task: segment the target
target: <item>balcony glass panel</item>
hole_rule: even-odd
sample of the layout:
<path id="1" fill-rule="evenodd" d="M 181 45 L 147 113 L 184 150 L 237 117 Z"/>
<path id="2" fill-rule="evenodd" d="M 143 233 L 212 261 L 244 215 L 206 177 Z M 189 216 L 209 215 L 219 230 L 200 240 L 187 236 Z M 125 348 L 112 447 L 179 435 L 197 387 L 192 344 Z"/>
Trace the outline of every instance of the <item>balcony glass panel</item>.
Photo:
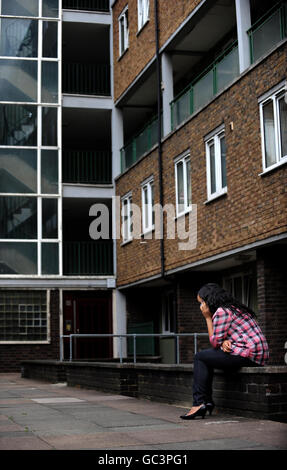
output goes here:
<path id="1" fill-rule="evenodd" d="M 0 101 L 34 102 L 37 101 L 37 62 L 35 61 L 18 60 L 8 59 L 0 59 Z"/>
<path id="2" fill-rule="evenodd" d="M 14 19 L 2 18 L 0 21 L 0 56 L 21 57 L 37 57 L 38 51 L 38 23 L 36 20 L 20 19 Z"/>
<path id="3" fill-rule="evenodd" d="M 59 274 L 59 247 L 58 243 L 42 243 L 41 247 L 42 255 L 42 274 L 45 275 Z"/>
<path id="4" fill-rule="evenodd" d="M 221 60 L 216 66 L 217 88 L 219 90 L 223 89 L 223 88 L 231 83 L 239 74 L 239 62 L 238 49 L 236 46 L 232 51 Z"/>
<path id="5" fill-rule="evenodd" d="M 214 93 L 213 88 L 213 70 L 211 70 L 198 81 L 194 84 L 193 89 L 193 95 L 194 111 L 195 111 L 206 104 L 206 103 L 212 99 Z"/>
<path id="6" fill-rule="evenodd" d="M 47 107 L 43 107 L 42 110 L 42 146 L 57 146 L 58 142 L 57 131 L 57 108 Z"/>
<path id="7" fill-rule="evenodd" d="M 0 242 L 0 274 L 37 274 L 37 243 L 25 242 Z"/>
<path id="8" fill-rule="evenodd" d="M 0 145 L 7 145 L 36 146 L 37 144 L 37 107 L 26 105 L 25 106 L 9 104 L 0 104 Z"/>
<path id="9" fill-rule="evenodd" d="M 185 93 L 180 96 L 173 106 L 173 126 L 175 127 L 185 120 L 190 116 L 191 112 L 190 99 L 191 95 L 189 95 L 193 92 L 189 88 Z"/>
<path id="10" fill-rule="evenodd" d="M 50 58 L 57 58 L 58 56 L 58 24 L 57 22 L 49 21 L 43 21 L 43 48 L 42 53 L 43 57 Z"/>
<path id="11" fill-rule="evenodd" d="M 41 99 L 43 103 L 58 103 L 58 63 L 49 61 L 50 62 L 42 62 L 42 88 Z"/>
<path id="12" fill-rule="evenodd" d="M 263 23 L 257 29 L 252 32 L 253 50 L 253 61 L 257 60 L 269 50 L 273 47 L 281 40 L 280 19 L 280 10 L 279 10 L 269 18 Z"/>
<path id="13" fill-rule="evenodd" d="M 50 198 L 43 198 L 42 201 L 42 239 L 58 239 L 58 199 Z"/>
<path id="14" fill-rule="evenodd" d="M 59 0 L 43 0 L 42 12 L 42 16 L 45 17 L 58 17 L 59 15 L 59 4 L 58 6 Z"/>
<path id="15" fill-rule="evenodd" d="M 37 239 L 37 197 L 7 196 L 0 196 L 0 239 Z"/>
<path id="16" fill-rule="evenodd" d="M 37 150 L 28 149 L 2 149 L 0 151 L 0 193 L 37 193 Z"/>
<path id="17" fill-rule="evenodd" d="M 22 16 L 38 16 L 39 2 L 38 0 L 2 0 L 1 5 L 1 15 Z"/>
<path id="18" fill-rule="evenodd" d="M 41 150 L 41 190 L 42 194 L 58 194 L 59 190 L 58 177 L 58 150 Z"/>

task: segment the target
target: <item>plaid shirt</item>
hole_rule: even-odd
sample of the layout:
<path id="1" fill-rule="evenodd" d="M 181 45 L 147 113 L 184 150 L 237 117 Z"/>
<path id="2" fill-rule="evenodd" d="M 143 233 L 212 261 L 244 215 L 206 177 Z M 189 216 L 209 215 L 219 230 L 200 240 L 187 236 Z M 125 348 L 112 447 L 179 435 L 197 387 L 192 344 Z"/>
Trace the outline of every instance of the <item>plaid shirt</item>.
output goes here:
<path id="1" fill-rule="evenodd" d="M 230 354 L 246 357 L 260 365 L 264 365 L 269 356 L 268 344 L 258 324 L 250 315 L 243 313 L 237 315 L 228 309 L 218 308 L 212 318 L 214 331 L 212 336 L 210 336 L 210 343 L 215 348 L 221 347 L 224 340 L 232 341 Z"/>

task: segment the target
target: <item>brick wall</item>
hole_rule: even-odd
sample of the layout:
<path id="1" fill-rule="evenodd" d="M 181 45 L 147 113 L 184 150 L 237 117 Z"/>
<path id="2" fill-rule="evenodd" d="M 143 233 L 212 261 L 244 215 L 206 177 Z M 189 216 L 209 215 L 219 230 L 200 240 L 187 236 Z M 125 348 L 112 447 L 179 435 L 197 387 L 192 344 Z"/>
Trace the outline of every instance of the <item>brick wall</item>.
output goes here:
<path id="1" fill-rule="evenodd" d="M 284 356 L 286 352 L 284 349 L 285 342 L 287 341 L 287 313 L 286 309 L 287 303 L 287 297 L 286 284 L 287 272 L 286 263 L 283 259 L 282 255 L 286 249 L 286 245 L 281 245 L 283 246 L 266 248 L 258 251 L 257 272 L 258 294 L 258 310 L 260 313 L 260 324 L 262 324 L 271 352 L 269 362 L 269 364 L 284 364 Z"/>
<path id="2" fill-rule="evenodd" d="M 214 100 L 164 141 L 163 146 L 163 168 L 164 204 L 175 204 L 174 158 L 190 148 L 191 161 L 192 203 L 197 205 L 198 236 L 196 249 L 189 251 L 178 251 L 178 240 L 164 240 L 165 250 L 165 269 L 171 269 L 275 235 L 286 232 L 286 201 L 285 186 L 287 169 L 286 165 L 262 177 L 258 175 L 262 172 L 262 158 L 258 98 L 286 78 L 287 45 L 284 44 Z M 150 240 L 142 245 L 138 239 L 124 246 L 118 245 L 118 284 L 121 285 L 160 273 L 160 261 L 159 240 Z M 204 136 L 223 123 L 225 124 L 227 154 L 226 158 L 228 194 L 207 204 L 206 175 L 206 164 Z M 157 152 L 156 149 L 117 180 L 117 194 L 121 196 L 133 189 L 133 202 L 141 206 L 140 193 L 140 183 L 153 173 L 155 185 L 155 203 L 159 203 L 157 160 Z M 233 132 L 229 127 L 233 121 Z"/>
<path id="3" fill-rule="evenodd" d="M 113 7 L 113 27 L 114 61 L 114 91 L 115 101 L 119 98 L 124 91 L 155 55 L 156 48 L 155 43 L 154 6 L 154 1 L 150 0 L 150 11 L 149 20 L 139 33 L 138 30 L 138 23 L 137 0 L 118 0 Z M 158 0 L 159 8 L 160 38 L 160 47 L 180 25 L 185 18 L 191 13 L 201 0 L 182 0 L 178 3 L 173 0 Z M 119 57 L 119 28 L 118 19 L 121 13 L 128 3 L 129 21 L 129 48 L 122 57 Z"/>
<path id="4" fill-rule="evenodd" d="M 50 295 L 50 332 L 51 342 L 48 344 L 6 344 L 4 343 L 0 344 L 0 353 L 1 361 L 0 372 L 6 372 L 19 371 L 20 367 L 21 361 L 25 360 L 40 359 L 55 359 L 59 358 L 59 290 L 51 290 Z"/>

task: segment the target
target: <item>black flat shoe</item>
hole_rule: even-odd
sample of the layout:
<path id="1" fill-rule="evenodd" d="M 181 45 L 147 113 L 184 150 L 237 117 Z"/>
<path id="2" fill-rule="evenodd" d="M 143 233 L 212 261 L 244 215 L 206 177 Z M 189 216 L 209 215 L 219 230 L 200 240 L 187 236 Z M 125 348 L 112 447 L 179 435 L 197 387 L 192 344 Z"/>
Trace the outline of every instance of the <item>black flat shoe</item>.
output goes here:
<path id="1" fill-rule="evenodd" d="M 203 420 L 204 419 L 207 409 L 205 405 L 203 404 L 197 411 L 191 414 L 187 414 L 180 416 L 181 419 L 188 420 L 192 420 L 196 418 L 197 416 L 201 416 Z"/>
<path id="2" fill-rule="evenodd" d="M 214 403 L 206 403 L 205 405 L 207 410 L 209 413 L 209 415 L 212 415 L 213 410 L 215 406 Z"/>

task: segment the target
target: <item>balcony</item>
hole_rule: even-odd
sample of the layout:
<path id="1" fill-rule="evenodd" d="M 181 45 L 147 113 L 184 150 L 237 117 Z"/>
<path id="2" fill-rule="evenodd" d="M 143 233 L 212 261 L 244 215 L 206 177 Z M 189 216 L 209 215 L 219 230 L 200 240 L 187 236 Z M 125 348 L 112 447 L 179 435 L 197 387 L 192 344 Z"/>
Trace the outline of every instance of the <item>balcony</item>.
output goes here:
<path id="1" fill-rule="evenodd" d="M 250 43 L 250 55 L 251 63 L 255 62 L 274 47 L 287 36 L 287 2 L 281 2 L 277 4 L 255 23 L 252 26 L 248 32 Z"/>
<path id="2" fill-rule="evenodd" d="M 63 63 L 63 93 L 72 94 L 96 95 L 109 96 L 110 94 L 110 66 L 106 64 L 69 63 Z"/>
<path id="3" fill-rule="evenodd" d="M 97 241 L 68 241 L 63 243 L 63 275 L 70 275 L 79 276 L 82 275 L 88 276 L 105 275 L 113 275 L 113 240 Z"/>
<path id="4" fill-rule="evenodd" d="M 158 139 L 158 119 L 159 118 L 155 117 L 136 135 L 121 149 L 121 172 L 125 171 L 128 168 L 134 164 L 142 155 L 150 150 L 157 143 Z"/>
<path id="5" fill-rule="evenodd" d="M 237 42 L 235 42 L 222 54 L 202 73 L 193 80 L 191 84 L 180 93 L 170 104 L 171 108 L 172 130 L 174 129 L 183 122 L 190 116 L 213 99 L 214 96 L 233 81 L 239 74 L 239 68 L 238 49 Z"/>
<path id="6" fill-rule="evenodd" d="M 88 11 L 92 11 L 109 12 L 109 0 L 63 0 L 63 3 L 62 8 L 64 9 L 81 10 Z"/>
<path id="7" fill-rule="evenodd" d="M 110 184 L 112 181 L 112 169 L 111 152 L 107 151 L 77 150 L 63 150 L 63 183 L 80 184 Z"/>

